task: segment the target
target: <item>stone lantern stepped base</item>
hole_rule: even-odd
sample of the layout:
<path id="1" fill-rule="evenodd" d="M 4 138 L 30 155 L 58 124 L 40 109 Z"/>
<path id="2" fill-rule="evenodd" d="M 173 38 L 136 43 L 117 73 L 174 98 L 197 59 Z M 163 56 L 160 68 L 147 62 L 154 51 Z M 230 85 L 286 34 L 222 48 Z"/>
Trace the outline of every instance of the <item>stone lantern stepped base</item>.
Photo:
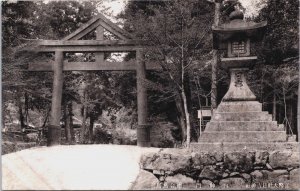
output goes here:
<path id="1" fill-rule="evenodd" d="M 206 132 L 213 131 L 284 131 L 283 127 L 278 126 L 276 121 L 212 121 L 208 123 L 206 127 Z"/>
<path id="2" fill-rule="evenodd" d="M 284 131 L 207 131 L 200 137 L 202 138 L 198 141 L 201 142 L 216 142 L 217 139 L 217 142 L 285 142 L 287 139 L 286 132 Z"/>
<path id="3" fill-rule="evenodd" d="M 257 101 L 222 101 L 221 103 L 213 115 L 212 119 L 207 125 L 204 131 L 198 140 L 199 144 L 206 143 L 216 143 L 231 142 L 235 143 L 238 142 L 257 143 L 278 142 L 287 142 L 287 136 L 285 131 L 282 126 L 278 126 L 276 121 L 272 121 L 272 115 L 265 111 L 262 111 L 262 104 Z"/>
<path id="4" fill-rule="evenodd" d="M 221 102 L 219 106 L 218 107 L 218 112 L 256 112 L 254 111 L 261 112 L 262 110 L 262 104 L 257 101 L 234 101 L 232 102 Z"/>
<path id="5" fill-rule="evenodd" d="M 277 150 L 284 151 L 299 152 L 300 150 L 300 146 L 298 142 L 246 142 L 225 142 L 207 143 L 201 142 L 203 143 L 191 143 L 190 148 L 192 151 L 197 152 L 220 152 L 220 153 L 225 152 L 229 152 L 254 151 L 272 151 Z"/>
<path id="6" fill-rule="evenodd" d="M 257 112 L 244 112 L 246 111 L 240 112 L 218 112 L 218 109 L 215 114 L 213 116 L 212 121 L 272 121 L 272 115 L 268 114 L 268 112 L 261 112 L 263 111 Z"/>
<path id="7" fill-rule="evenodd" d="M 207 124 L 205 129 L 202 133 L 197 143 L 191 143 L 191 149 L 198 152 L 209 151 L 247 151 L 266 150 L 270 151 L 275 150 L 286 150 L 299 151 L 299 144 L 294 140 L 287 142 L 287 135 L 282 125 L 278 125 L 276 121 L 272 121 L 272 116 L 268 112 L 262 111 L 262 104 L 257 101 L 223 101 L 218 107 L 213 116 L 211 121 Z"/>

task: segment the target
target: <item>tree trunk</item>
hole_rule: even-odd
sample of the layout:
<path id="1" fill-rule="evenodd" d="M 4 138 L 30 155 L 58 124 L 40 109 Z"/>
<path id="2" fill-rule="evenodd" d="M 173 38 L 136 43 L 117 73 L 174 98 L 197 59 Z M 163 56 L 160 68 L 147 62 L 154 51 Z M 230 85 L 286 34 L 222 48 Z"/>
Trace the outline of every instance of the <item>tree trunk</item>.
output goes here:
<path id="1" fill-rule="evenodd" d="M 185 142 L 187 134 L 186 133 L 185 117 L 184 113 L 183 102 L 181 96 L 178 96 L 175 101 L 176 102 L 176 106 L 179 114 L 177 118 L 178 118 L 178 121 L 180 125 L 181 133 L 181 141 L 184 142 Z"/>
<path id="2" fill-rule="evenodd" d="M 299 80 L 298 85 L 298 98 L 297 113 L 297 139 L 299 143 L 300 131 L 300 66 L 299 68 L 299 72 L 298 76 Z"/>
<path id="3" fill-rule="evenodd" d="M 2 97 L 2 111 L 1 116 L 2 114 L 1 118 L 2 116 L 2 122 L 1 120 L 2 126 L 2 128 L 1 129 L 5 131 L 6 128 L 5 123 L 5 117 L 7 112 L 8 114 L 7 108 L 3 99 Z"/>
<path id="4" fill-rule="evenodd" d="M 83 119 L 82 119 L 81 136 L 80 134 L 81 142 L 82 144 L 86 144 L 88 141 L 89 135 L 88 137 L 89 131 L 89 130 L 86 123 L 87 121 L 87 112 L 88 108 L 87 103 L 86 91 L 85 93 L 86 87 L 84 83 L 82 87 L 83 92 L 81 96 L 82 96 L 82 105 L 83 103 L 82 111 L 82 115 Z"/>
<path id="5" fill-rule="evenodd" d="M 83 114 L 81 134 L 81 142 L 82 144 L 86 144 L 88 140 L 88 130 L 86 122 L 87 120 L 87 107 L 84 103 L 83 110 Z"/>
<path id="6" fill-rule="evenodd" d="M 276 95 L 277 94 L 273 93 L 273 108 L 272 113 L 273 117 L 273 121 L 276 121 Z"/>
<path id="7" fill-rule="evenodd" d="M 28 122 L 29 114 L 29 104 L 28 95 L 26 91 L 24 94 L 25 101 L 24 99 L 25 103 L 24 104 L 25 107 L 24 109 L 25 115 L 25 120 L 24 118 L 25 124 L 25 125 L 28 129 L 29 125 L 29 120 Z"/>
<path id="8" fill-rule="evenodd" d="M 68 141 L 67 131 L 68 127 L 66 126 L 69 126 L 67 110 L 67 105 L 66 101 L 63 101 L 63 115 L 64 127 L 64 131 L 67 143 Z"/>
<path id="9" fill-rule="evenodd" d="M 182 91 L 181 94 L 183 102 L 185 116 L 186 128 L 187 129 L 186 132 L 187 136 L 186 141 L 187 147 L 189 147 L 191 138 L 191 128 L 189 114 L 187 103 L 187 99 L 186 96 L 185 91 Z"/>
<path id="10" fill-rule="evenodd" d="M 49 117 L 50 112 L 50 108 L 46 111 L 46 115 L 43 123 L 42 128 L 45 128 Z"/>
<path id="11" fill-rule="evenodd" d="M 89 144 L 92 144 L 93 142 L 93 133 L 94 121 L 95 121 L 94 117 L 90 116 L 89 132 Z"/>
<path id="12" fill-rule="evenodd" d="M 70 120 L 70 131 L 71 141 L 73 142 L 75 141 L 75 137 L 73 123 L 73 109 L 72 105 L 73 105 L 71 101 L 68 105 L 68 112 Z"/>
<path id="13" fill-rule="evenodd" d="M 289 134 L 294 134 L 293 131 L 293 104 L 290 100 L 289 106 L 288 119 L 290 125 Z"/>
<path id="14" fill-rule="evenodd" d="M 287 116 L 287 107 L 285 95 L 285 90 L 283 86 L 282 88 L 283 92 L 283 96 L 284 110 L 284 118 L 283 122 L 284 120 L 284 124 L 286 128 L 285 130 L 287 134 L 288 132 L 288 127 L 289 129 L 288 124 L 288 123 L 287 119 L 288 121 Z"/>
<path id="15" fill-rule="evenodd" d="M 65 109 L 64 107 L 65 117 L 65 131 L 66 141 L 70 144 L 72 144 L 73 138 L 73 132 L 72 134 L 73 129 L 73 125 L 72 116 L 73 116 L 72 111 L 72 102 L 68 102 L 70 103 L 65 103 Z"/>
<path id="16" fill-rule="evenodd" d="M 212 75 L 211 79 L 212 77 L 211 92 L 211 105 L 212 109 L 216 109 L 217 107 L 217 67 L 218 57 L 217 50 L 213 50 L 213 54 L 212 71 Z"/>
<path id="17" fill-rule="evenodd" d="M 284 111 L 283 106 L 280 104 L 279 103 L 278 110 L 278 120 L 277 120 L 281 125 L 283 122 L 283 120 L 284 116 L 283 118 L 284 113 L 283 115 Z"/>
<path id="18" fill-rule="evenodd" d="M 211 79 L 212 77 L 211 90 L 211 105 L 212 109 L 216 109 L 217 107 L 217 72 L 218 56 L 218 52 L 217 50 L 213 50 L 213 55 L 212 70 L 212 74 Z M 215 9 L 214 22 L 214 26 L 218 26 L 219 25 L 220 17 L 220 0 L 216 0 L 215 3 Z"/>
<path id="19" fill-rule="evenodd" d="M 18 110 L 19 114 L 19 118 L 21 130 L 23 130 L 25 127 L 24 118 L 22 106 L 22 97 L 20 93 L 19 94 L 18 98 L 18 102 L 19 112 Z"/>

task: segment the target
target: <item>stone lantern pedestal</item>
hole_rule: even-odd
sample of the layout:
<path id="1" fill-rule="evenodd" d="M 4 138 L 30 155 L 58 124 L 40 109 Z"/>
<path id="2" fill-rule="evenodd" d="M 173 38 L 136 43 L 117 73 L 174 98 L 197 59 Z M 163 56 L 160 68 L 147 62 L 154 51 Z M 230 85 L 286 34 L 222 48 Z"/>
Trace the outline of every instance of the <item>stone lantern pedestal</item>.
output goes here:
<path id="1" fill-rule="evenodd" d="M 230 68 L 230 73 L 231 79 L 229 89 L 223 98 L 223 101 L 255 101 L 256 99 L 256 97 L 250 89 L 247 84 L 246 79 L 246 74 L 248 70 L 248 68 L 232 68 L 231 70 Z"/>

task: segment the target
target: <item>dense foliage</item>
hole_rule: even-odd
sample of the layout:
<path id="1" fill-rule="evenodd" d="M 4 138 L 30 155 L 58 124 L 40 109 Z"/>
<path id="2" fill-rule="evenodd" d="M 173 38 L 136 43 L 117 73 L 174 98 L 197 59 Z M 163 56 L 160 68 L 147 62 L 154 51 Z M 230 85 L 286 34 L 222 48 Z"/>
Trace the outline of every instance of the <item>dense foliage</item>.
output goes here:
<path id="1" fill-rule="evenodd" d="M 297 134 L 296 121 L 296 106 L 298 93 L 299 77 L 299 16 L 298 1 L 296 0 L 287 1 L 279 0 L 268 0 L 265 7 L 261 10 L 259 15 L 254 19 L 257 21 L 266 20 L 268 23 L 264 40 L 261 48 L 257 52 L 259 53 L 260 61 L 252 77 L 253 87 L 261 102 L 263 102 L 266 109 L 273 112 L 274 119 L 277 119 L 281 123 L 285 124 L 289 133 Z"/>

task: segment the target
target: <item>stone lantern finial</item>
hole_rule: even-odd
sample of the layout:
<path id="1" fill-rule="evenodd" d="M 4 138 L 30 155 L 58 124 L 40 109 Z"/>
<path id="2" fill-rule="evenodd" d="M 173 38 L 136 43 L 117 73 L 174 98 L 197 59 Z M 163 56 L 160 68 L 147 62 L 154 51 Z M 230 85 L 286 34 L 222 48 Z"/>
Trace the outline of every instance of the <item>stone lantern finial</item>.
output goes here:
<path id="1" fill-rule="evenodd" d="M 236 9 L 232 12 L 231 12 L 229 16 L 230 20 L 234 20 L 237 19 L 243 20 L 244 18 L 244 14 L 242 10 L 236 5 L 235 8 Z"/>

